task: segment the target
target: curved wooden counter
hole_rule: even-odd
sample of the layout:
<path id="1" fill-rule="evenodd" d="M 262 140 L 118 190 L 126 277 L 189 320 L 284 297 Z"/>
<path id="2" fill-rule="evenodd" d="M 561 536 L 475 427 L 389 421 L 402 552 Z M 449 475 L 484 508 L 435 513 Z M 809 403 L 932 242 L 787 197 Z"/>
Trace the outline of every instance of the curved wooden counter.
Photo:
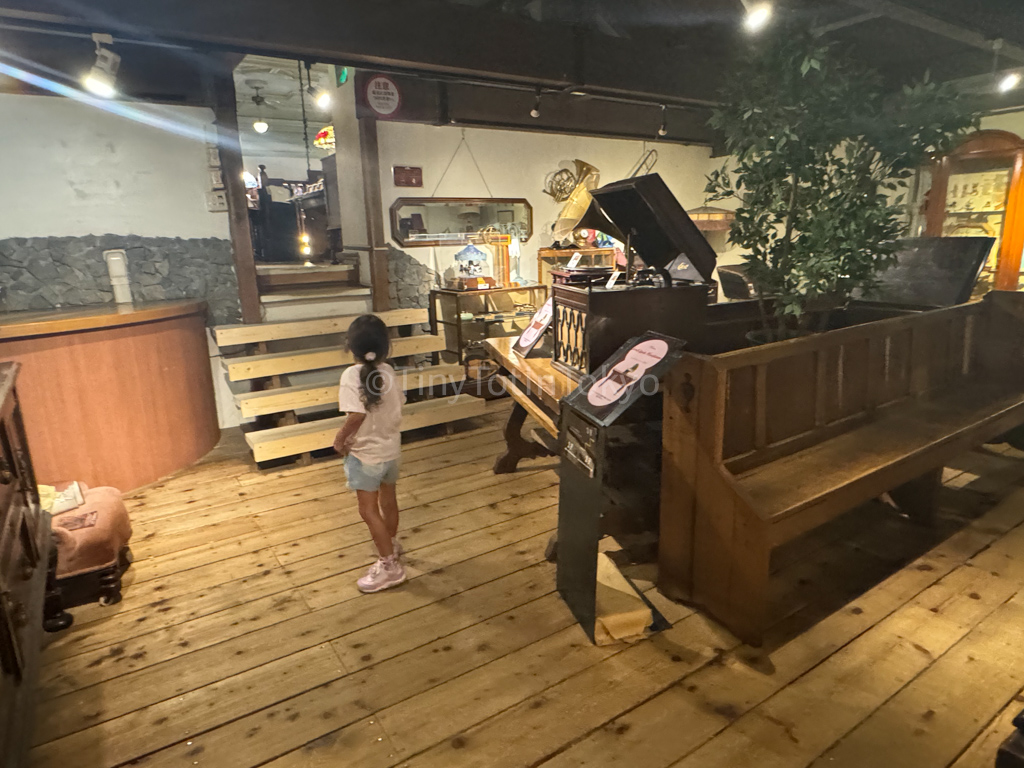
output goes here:
<path id="1" fill-rule="evenodd" d="M 201 301 L 176 301 L 125 306 L 107 305 L 39 313 L 25 312 L 0 315 L 0 361 L 17 360 L 23 364 L 18 386 L 30 447 L 40 483 L 79 479 L 91 486 L 110 485 L 129 491 L 191 464 L 213 448 L 220 437 L 205 325 L 206 305 Z"/>

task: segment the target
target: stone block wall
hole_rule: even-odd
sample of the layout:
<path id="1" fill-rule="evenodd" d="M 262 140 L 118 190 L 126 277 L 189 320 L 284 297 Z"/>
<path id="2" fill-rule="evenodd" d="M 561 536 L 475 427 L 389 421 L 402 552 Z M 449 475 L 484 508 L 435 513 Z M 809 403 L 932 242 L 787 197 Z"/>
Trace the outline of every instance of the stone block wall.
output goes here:
<path id="1" fill-rule="evenodd" d="M 192 239 L 107 235 L 96 236 L 17 238 L 0 239 L 0 308 L 9 311 L 50 309 L 108 303 L 114 300 L 103 251 L 125 249 L 133 298 L 136 302 L 193 298 L 205 299 L 209 304 L 211 324 L 238 322 L 240 317 L 237 280 L 234 270 L 230 241 L 217 238 Z"/>
<path id="2" fill-rule="evenodd" d="M 430 290 L 435 287 L 435 272 L 407 253 L 389 245 L 388 261 L 389 281 L 389 294 L 392 308 L 424 308 L 428 306 Z"/>

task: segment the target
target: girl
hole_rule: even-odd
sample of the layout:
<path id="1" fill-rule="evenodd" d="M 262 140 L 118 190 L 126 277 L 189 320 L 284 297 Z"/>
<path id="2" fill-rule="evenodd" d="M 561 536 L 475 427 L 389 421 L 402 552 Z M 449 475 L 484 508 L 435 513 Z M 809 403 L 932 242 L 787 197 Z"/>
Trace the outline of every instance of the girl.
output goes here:
<path id="1" fill-rule="evenodd" d="M 356 584 L 365 593 L 376 592 L 399 585 L 407 579 L 400 559 L 401 547 L 397 539 L 399 516 L 396 494 L 396 485 L 399 474 L 401 411 L 405 398 L 392 367 L 385 362 L 390 346 L 387 329 L 383 321 L 373 315 L 362 315 L 353 322 L 348 331 L 348 346 L 357 363 L 342 372 L 339 391 L 339 411 L 349 414 L 334 441 L 334 449 L 344 457 L 344 467 L 349 489 L 356 491 L 360 515 L 369 529 L 379 556 L 378 560 Z"/>

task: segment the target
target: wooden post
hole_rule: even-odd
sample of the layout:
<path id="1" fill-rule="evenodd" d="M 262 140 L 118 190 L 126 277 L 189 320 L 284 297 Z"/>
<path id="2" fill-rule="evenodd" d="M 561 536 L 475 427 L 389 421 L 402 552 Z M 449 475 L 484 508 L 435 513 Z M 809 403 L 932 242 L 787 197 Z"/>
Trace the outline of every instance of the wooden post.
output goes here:
<path id="1" fill-rule="evenodd" d="M 214 108 L 223 177 L 228 206 L 229 226 L 233 257 L 238 286 L 243 323 L 260 323 L 262 319 L 246 195 L 242 177 L 243 165 L 238 132 L 236 95 L 232 71 L 230 67 L 214 76 Z"/>
<path id="2" fill-rule="evenodd" d="M 373 311 L 378 312 L 390 309 L 387 239 L 384 232 L 383 209 L 380 179 L 380 168 L 376 117 L 360 117 L 359 122 L 359 136 L 361 153 L 367 228 L 367 239 L 369 247 L 370 274 Z"/>

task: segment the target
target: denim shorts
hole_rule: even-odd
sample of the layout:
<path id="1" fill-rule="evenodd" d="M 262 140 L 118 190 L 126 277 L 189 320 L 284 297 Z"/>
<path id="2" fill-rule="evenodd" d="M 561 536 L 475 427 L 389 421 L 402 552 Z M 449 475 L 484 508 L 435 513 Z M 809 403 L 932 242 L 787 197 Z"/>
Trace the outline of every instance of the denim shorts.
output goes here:
<path id="1" fill-rule="evenodd" d="M 399 477 L 399 459 L 377 464 L 365 464 L 353 455 L 349 454 L 344 458 L 344 468 L 349 489 L 355 491 L 365 491 L 376 492 L 382 484 L 395 485 Z"/>

